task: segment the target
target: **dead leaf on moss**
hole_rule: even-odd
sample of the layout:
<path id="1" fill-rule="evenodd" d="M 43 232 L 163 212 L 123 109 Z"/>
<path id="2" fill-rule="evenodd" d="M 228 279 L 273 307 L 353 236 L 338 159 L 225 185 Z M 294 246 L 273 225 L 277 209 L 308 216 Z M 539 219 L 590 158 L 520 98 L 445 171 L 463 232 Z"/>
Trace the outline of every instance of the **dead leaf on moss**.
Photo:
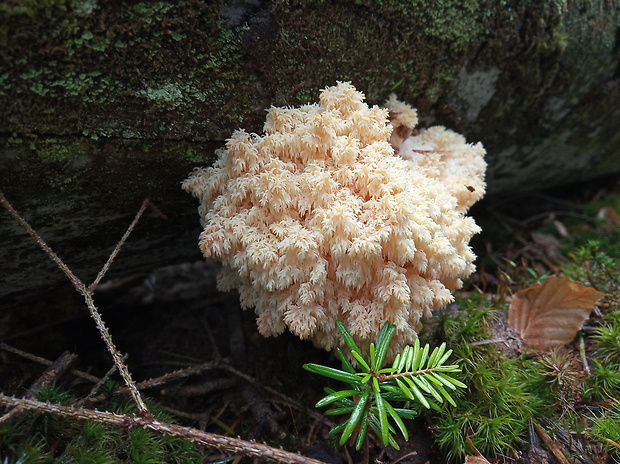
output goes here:
<path id="1" fill-rule="evenodd" d="M 475 456 L 467 455 L 465 458 L 464 464 L 490 464 L 488 460 L 483 456 L 473 443 L 469 436 L 466 434 L 466 440 L 475 454 Z"/>
<path id="2" fill-rule="evenodd" d="M 598 299 L 605 294 L 564 277 L 550 276 L 544 282 L 519 291 L 512 298 L 508 315 L 509 327 L 519 332 L 525 343 L 532 348 L 545 351 L 570 343 L 573 339 L 593 309 Z"/>
<path id="3" fill-rule="evenodd" d="M 481 456 L 466 456 L 465 459 L 464 464 L 490 464 L 490 463 L 485 457 Z"/>

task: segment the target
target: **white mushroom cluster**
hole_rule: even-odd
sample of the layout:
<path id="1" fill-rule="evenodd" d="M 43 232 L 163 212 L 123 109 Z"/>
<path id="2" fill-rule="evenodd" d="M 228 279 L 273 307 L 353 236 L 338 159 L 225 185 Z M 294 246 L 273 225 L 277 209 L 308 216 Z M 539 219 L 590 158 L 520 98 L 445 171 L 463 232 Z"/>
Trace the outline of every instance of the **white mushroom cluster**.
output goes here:
<path id="1" fill-rule="evenodd" d="M 408 137 L 417 121 L 414 109 L 391 98 L 385 108 L 367 106 L 364 95 L 347 82 L 322 90 L 319 103 L 295 108 L 270 108 L 262 136 L 236 130 L 212 167 L 196 169 L 182 186 L 200 200 L 199 211 L 205 226 L 200 236 L 200 247 L 204 255 L 222 262 L 218 283 L 221 290 L 238 289 L 243 308 L 255 308 L 259 332 L 266 336 L 281 334 L 287 328 L 302 339 L 308 339 L 328 350 L 343 343 L 335 323 L 340 318 L 363 350 L 373 340 L 386 320 L 397 326 L 392 353 L 414 341 L 421 326 L 420 318 L 452 301 L 451 290 L 461 287 L 461 279 L 473 273 L 475 256 L 467 243 L 479 229 L 472 218 L 465 216 L 468 207 L 484 194 L 484 150 L 480 144 L 468 145 L 462 136 L 438 126 Z M 390 142 L 393 129 L 402 135 L 397 142 L 399 157 Z"/>

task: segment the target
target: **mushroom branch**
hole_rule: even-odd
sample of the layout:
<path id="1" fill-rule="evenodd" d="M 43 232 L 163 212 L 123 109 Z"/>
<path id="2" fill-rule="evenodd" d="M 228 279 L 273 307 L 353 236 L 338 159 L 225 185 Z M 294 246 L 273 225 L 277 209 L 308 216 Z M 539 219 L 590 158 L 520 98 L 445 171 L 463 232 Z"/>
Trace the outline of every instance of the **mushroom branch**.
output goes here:
<path id="1" fill-rule="evenodd" d="M 365 104 L 364 95 L 347 82 L 323 89 L 319 103 L 295 108 L 269 108 L 262 136 L 238 130 L 229 139 L 212 168 L 196 168 L 182 186 L 200 200 L 199 212 L 205 226 L 198 243 L 204 255 L 222 262 L 217 284 L 221 290 L 238 289 L 243 308 L 255 308 L 259 332 L 266 336 L 281 334 L 285 329 L 328 350 L 343 343 L 335 321 L 342 320 L 361 349 L 365 351 L 386 320 L 397 326 L 388 358 L 416 339 L 423 317 L 453 300 L 451 291 L 460 288 L 463 279 L 473 272 L 475 256 L 467 243 L 479 229 L 472 218 L 466 216 L 468 208 L 484 194 L 485 152 L 481 144 L 467 144 L 462 136 L 440 126 L 417 130 L 417 111 L 391 96 L 384 108 Z"/>

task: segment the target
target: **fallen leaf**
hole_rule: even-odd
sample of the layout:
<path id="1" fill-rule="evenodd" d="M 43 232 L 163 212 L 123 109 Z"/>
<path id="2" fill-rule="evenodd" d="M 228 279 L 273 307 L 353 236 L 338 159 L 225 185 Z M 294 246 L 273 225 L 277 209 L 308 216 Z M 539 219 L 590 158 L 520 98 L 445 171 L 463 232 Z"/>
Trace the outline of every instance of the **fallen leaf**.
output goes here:
<path id="1" fill-rule="evenodd" d="M 465 459 L 464 464 L 490 464 L 490 463 L 485 457 L 481 456 L 466 456 Z"/>
<path id="2" fill-rule="evenodd" d="M 519 332 L 526 345 L 532 348 L 545 351 L 570 343 L 573 339 L 593 309 L 596 303 L 605 294 L 564 277 L 550 276 L 541 284 L 536 284 L 520 291 L 513 295 L 508 314 L 509 327 Z"/>
<path id="3" fill-rule="evenodd" d="M 466 440 L 469 444 L 476 455 L 474 456 L 469 455 L 465 456 L 464 464 L 490 464 L 488 460 L 483 456 L 473 443 L 469 436 L 466 434 Z"/>

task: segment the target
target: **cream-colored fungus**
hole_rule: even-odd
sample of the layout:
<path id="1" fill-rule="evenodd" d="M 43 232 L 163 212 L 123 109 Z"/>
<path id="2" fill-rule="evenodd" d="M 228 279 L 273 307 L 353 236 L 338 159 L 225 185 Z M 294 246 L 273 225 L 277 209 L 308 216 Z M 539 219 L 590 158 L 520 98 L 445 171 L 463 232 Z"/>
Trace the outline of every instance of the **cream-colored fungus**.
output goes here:
<path id="1" fill-rule="evenodd" d="M 334 320 L 341 318 L 362 350 L 375 338 L 386 320 L 398 327 L 391 348 L 392 355 L 414 340 L 421 326 L 420 318 L 452 301 L 451 291 L 461 286 L 461 280 L 473 273 L 475 256 L 467 243 L 479 229 L 472 218 L 465 216 L 468 208 L 484 194 L 484 148 L 479 144 L 468 145 L 463 137 L 442 127 L 432 127 L 410 137 L 417 120 L 415 110 L 391 97 L 384 108 L 364 104 L 364 95 L 347 82 L 322 90 L 319 103 L 298 108 L 270 108 L 262 136 L 239 130 L 232 135 L 213 167 L 196 169 L 182 186 L 200 200 L 199 211 L 205 226 L 199 240 L 203 255 L 220 261 L 223 266 L 218 279 L 220 290 L 238 289 L 243 308 L 255 308 L 259 332 L 266 336 L 281 334 L 287 328 L 302 339 L 308 339 L 328 350 L 343 343 Z M 401 135 L 392 139 L 400 157 L 389 142 L 393 130 Z"/>

